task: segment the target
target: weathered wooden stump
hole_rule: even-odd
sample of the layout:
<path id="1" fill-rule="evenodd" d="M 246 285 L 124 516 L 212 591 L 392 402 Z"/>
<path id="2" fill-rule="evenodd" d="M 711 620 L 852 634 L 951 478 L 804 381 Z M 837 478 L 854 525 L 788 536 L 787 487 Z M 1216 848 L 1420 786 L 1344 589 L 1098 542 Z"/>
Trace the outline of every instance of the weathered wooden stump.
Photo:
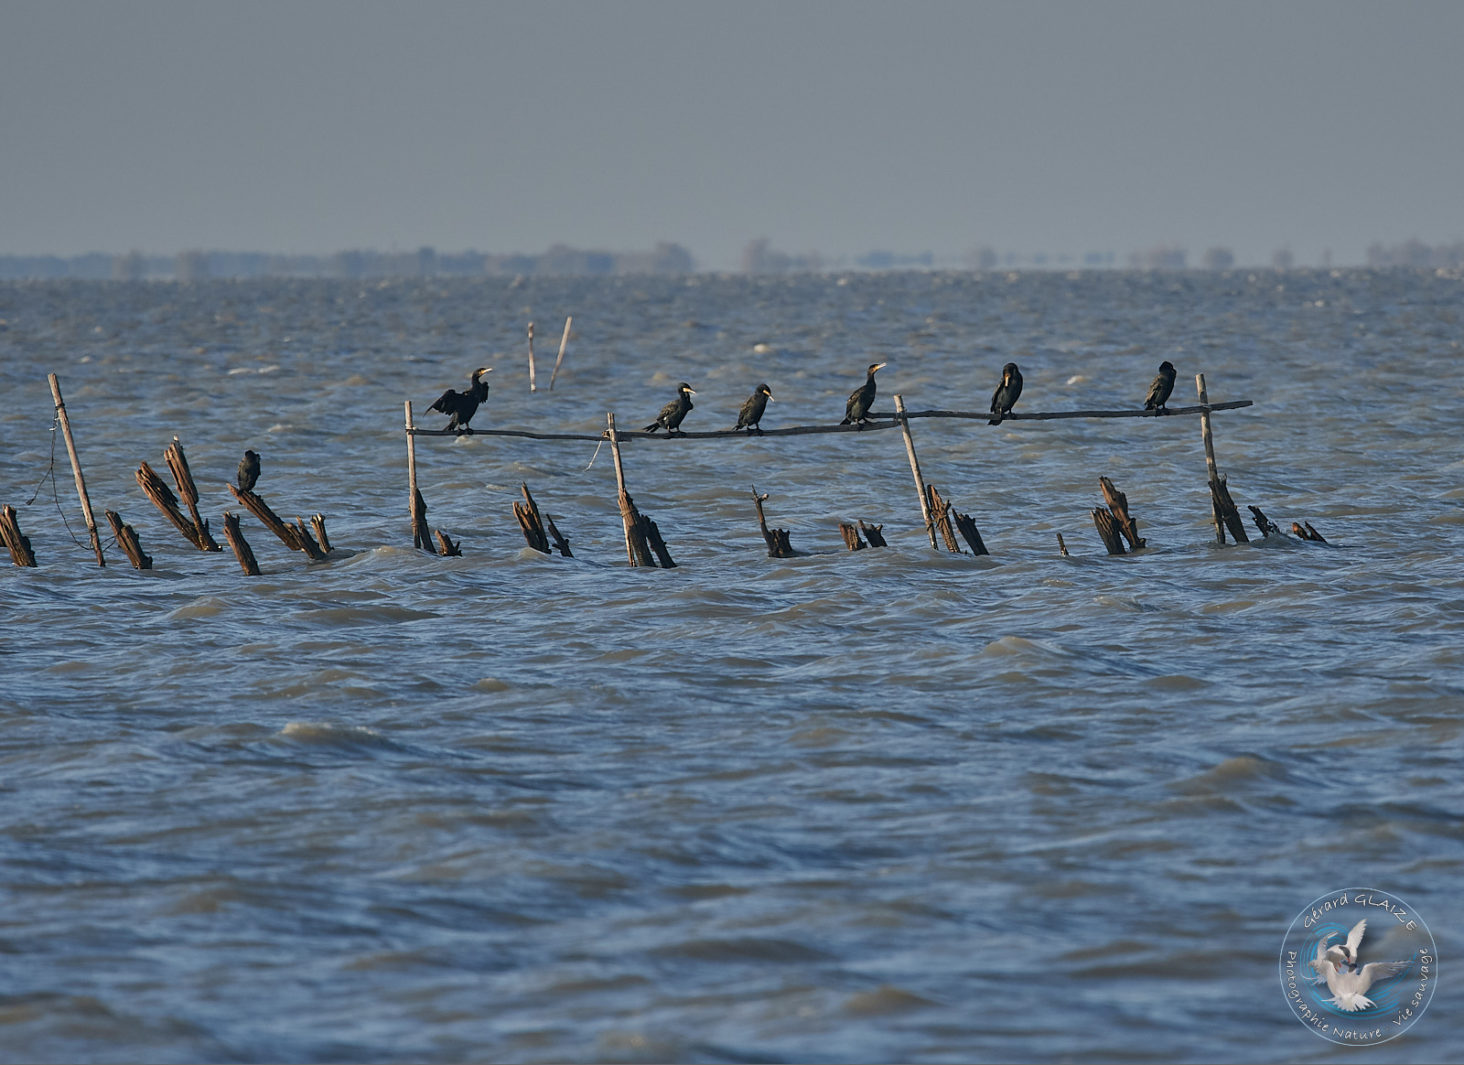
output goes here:
<path id="1" fill-rule="evenodd" d="M 1328 541 L 1309 523 L 1301 523 L 1293 522 L 1291 528 L 1292 532 L 1301 539 L 1310 542 L 1328 543 Z"/>
<path id="2" fill-rule="evenodd" d="M 311 559 L 320 560 L 325 558 L 325 554 L 307 530 L 302 518 L 294 524 L 287 523 L 280 518 L 257 493 L 240 489 L 230 483 L 229 489 L 239 503 L 251 512 L 261 523 L 290 549 L 304 551 Z"/>
<path id="3" fill-rule="evenodd" d="M 29 540 L 20 530 L 17 512 L 13 506 L 5 505 L 0 510 L 0 541 L 3 541 L 10 554 L 14 565 L 22 567 L 37 567 L 37 562 Z"/>
<path id="4" fill-rule="evenodd" d="M 313 561 L 326 560 L 326 553 L 315 539 L 303 518 L 297 517 L 293 528 L 300 542 L 302 551 Z"/>
<path id="5" fill-rule="evenodd" d="M 440 529 L 434 531 L 438 544 L 438 555 L 460 557 L 462 556 L 460 541 L 454 541 L 446 534 Z"/>
<path id="6" fill-rule="evenodd" d="M 223 516 L 224 537 L 234 552 L 243 572 L 249 576 L 258 576 L 261 572 L 256 559 L 240 528 L 238 515 L 225 511 Z"/>
<path id="7" fill-rule="evenodd" d="M 202 550 L 213 551 L 222 551 L 221 546 L 214 541 L 209 532 L 207 521 L 201 517 L 197 507 L 198 495 L 194 480 L 179 439 L 175 438 L 165 451 L 165 457 L 179 490 L 179 494 L 188 509 L 191 523 L 197 532 L 197 544 Z"/>
<path id="8" fill-rule="evenodd" d="M 1138 535 L 1137 522 L 1129 513 L 1126 494 L 1118 490 L 1111 480 L 1105 476 L 1100 476 L 1100 483 L 1106 502 L 1119 530 L 1128 541 L 1132 550 L 1144 548 L 1146 541 Z"/>
<path id="9" fill-rule="evenodd" d="M 766 494 L 759 494 L 753 485 L 752 494 L 755 505 L 760 529 L 767 547 L 769 557 L 778 558 L 792 557 L 794 553 L 790 543 L 788 529 L 770 529 L 766 522 L 762 504 L 770 497 Z"/>
<path id="10" fill-rule="evenodd" d="M 573 557 L 568 540 L 562 536 L 554 525 L 553 520 L 542 514 L 531 494 L 526 483 L 520 483 L 525 502 L 513 504 L 513 509 L 529 547 L 549 555 L 551 538 L 555 547 L 563 557 Z"/>
<path id="11" fill-rule="evenodd" d="M 976 523 L 970 515 L 958 512 L 954 512 L 955 526 L 971 548 L 973 554 L 978 556 L 989 555 Z"/>
<path id="12" fill-rule="evenodd" d="M 858 524 L 859 529 L 863 534 L 870 548 L 887 546 L 885 539 L 882 534 L 883 525 L 874 525 L 866 522 L 861 519 Z"/>
<path id="13" fill-rule="evenodd" d="M 1093 508 L 1092 513 L 1093 521 L 1109 555 L 1122 555 L 1127 553 L 1123 545 L 1123 539 L 1118 520 L 1110 510 L 1103 508 Z"/>
<path id="14" fill-rule="evenodd" d="M 1060 553 L 1060 557 L 1070 557 L 1068 549 L 1066 547 L 1063 536 L 1061 532 L 1057 532 L 1056 537 L 1058 544 Z"/>
<path id="15" fill-rule="evenodd" d="M 935 486 L 927 485 L 926 490 L 928 501 L 928 514 L 932 527 L 939 532 L 948 551 L 952 553 L 960 553 L 960 548 L 957 541 L 951 519 L 951 503 L 942 498 Z"/>
<path id="16" fill-rule="evenodd" d="M 1269 519 L 1259 507 L 1252 505 L 1247 505 L 1253 516 L 1253 521 L 1257 529 L 1262 533 L 1263 537 L 1268 538 L 1272 535 L 1282 535 L 1282 530 Z"/>
<path id="17" fill-rule="evenodd" d="M 677 565 L 671 557 L 666 544 L 660 533 L 656 522 L 648 517 L 635 512 L 637 520 L 641 525 L 641 531 L 647 545 L 653 553 L 661 568 L 676 568 Z"/>
<path id="18" fill-rule="evenodd" d="M 140 486 L 149 499 L 188 542 L 203 552 L 221 550 L 208 533 L 206 527 L 201 527 L 181 511 L 178 499 L 152 468 L 144 460 L 136 472 L 136 478 Z"/>
<path id="19" fill-rule="evenodd" d="M 136 533 L 131 525 L 124 524 L 118 513 L 107 509 L 105 515 L 117 542 L 129 559 L 135 569 L 142 570 L 152 569 L 152 558 L 143 551 Z"/>
<path id="20" fill-rule="evenodd" d="M 316 540 L 322 549 L 327 555 L 333 550 L 325 527 L 325 518 L 323 514 L 317 513 L 312 515 L 310 523 Z"/>
<path id="21" fill-rule="evenodd" d="M 841 536 L 847 549 L 851 551 L 863 550 L 867 546 L 860 536 L 859 529 L 856 525 L 847 523 L 840 523 L 839 527 Z"/>

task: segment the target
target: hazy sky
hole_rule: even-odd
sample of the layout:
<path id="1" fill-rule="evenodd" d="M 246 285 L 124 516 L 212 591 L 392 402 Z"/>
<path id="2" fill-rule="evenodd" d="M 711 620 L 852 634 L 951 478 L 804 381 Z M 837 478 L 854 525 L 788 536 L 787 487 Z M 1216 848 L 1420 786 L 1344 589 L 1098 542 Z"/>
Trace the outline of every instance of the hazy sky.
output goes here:
<path id="1" fill-rule="evenodd" d="M 1030 253 L 1130 252 L 1165 245 L 1187 248 L 1194 263 L 1209 246 L 1226 245 L 1248 264 L 1289 245 L 1299 261 L 1360 262 L 1368 243 L 1464 239 L 1464 3 L 1208 2 L 955 3 L 705 2 L 280 2 L 0 0 L 0 255 L 210 249 L 327 253 L 346 248 L 539 251 L 556 242 L 620 251 L 680 241 L 708 268 L 734 267 L 747 240 L 764 235 L 780 250 L 849 257 L 877 248 L 955 258 L 977 245 Z"/>

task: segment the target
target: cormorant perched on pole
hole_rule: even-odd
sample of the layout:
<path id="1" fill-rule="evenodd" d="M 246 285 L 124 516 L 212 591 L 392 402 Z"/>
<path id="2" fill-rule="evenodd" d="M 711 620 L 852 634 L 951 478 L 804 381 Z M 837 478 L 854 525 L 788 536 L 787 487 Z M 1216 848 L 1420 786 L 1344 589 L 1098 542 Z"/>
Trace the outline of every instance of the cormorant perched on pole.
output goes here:
<path id="1" fill-rule="evenodd" d="M 733 431 L 747 428 L 761 433 L 759 424 L 767 403 L 773 397 L 769 387 L 766 383 L 760 383 L 749 398 L 745 401 L 740 410 L 737 422 Z"/>
<path id="2" fill-rule="evenodd" d="M 694 408 L 689 396 L 697 393 L 685 381 L 677 385 L 678 397 L 663 408 L 655 421 L 645 427 L 643 431 L 653 432 L 658 428 L 666 428 L 668 435 L 679 433 L 679 427 L 688 412 Z"/>
<path id="3" fill-rule="evenodd" d="M 1158 373 L 1150 387 L 1146 396 L 1144 406 L 1146 410 L 1157 409 L 1167 412 L 1165 405 L 1172 392 L 1176 377 L 1175 367 L 1166 359 L 1159 366 Z"/>
<path id="4" fill-rule="evenodd" d="M 445 429 L 472 434 L 469 423 L 480 405 L 488 397 L 489 385 L 481 377 L 492 370 L 491 366 L 473 370 L 470 390 L 460 392 L 449 388 L 428 408 L 450 416 L 450 420 Z"/>
<path id="5" fill-rule="evenodd" d="M 241 492 L 251 492 L 260 474 L 260 457 L 254 450 L 246 450 L 239 464 L 237 472 L 237 486 Z"/>
<path id="6" fill-rule="evenodd" d="M 1017 364 L 1009 362 L 1003 366 L 1001 383 L 994 392 L 989 411 L 995 416 L 988 423 L 994 425 L 999 424 L 1005 416 L 1010 413 L 1021 394 L 1023 386 L 1023 379 Z"/>
<path id="7" fill-rule="evenodd" d="M 867 369 L 867 377 L 865 383 L 849 395 L 846 407 L 846 415 L 840 424 L 862 424 L 867 420 L 876 395 L 875 373 L 888 364 L 885 363 L 871 363 Z"/>

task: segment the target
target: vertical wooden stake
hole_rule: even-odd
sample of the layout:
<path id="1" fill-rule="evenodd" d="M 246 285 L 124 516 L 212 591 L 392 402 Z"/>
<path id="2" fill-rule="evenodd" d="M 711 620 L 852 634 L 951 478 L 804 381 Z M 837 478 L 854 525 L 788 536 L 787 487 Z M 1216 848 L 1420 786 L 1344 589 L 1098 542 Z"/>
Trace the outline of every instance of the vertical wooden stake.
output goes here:
<path id="1" fill-rule="evenodd" d="M 528 324 L 528 331 L 529 375 L 531 392 L 536 391 L 535 376 L 535 361 L 533 345 L 534 335 L 534 324 L 531 320 Z"/>
<path id="2" fill-rule="evenodd" d="M 572 320 L 572 316 L 567 316 L 557 358 L 551 376 L 549 390 L 552 390 L 565 354 L 568 340 L 570 336 Z"/>
<path id="3" fill-rule="evenodd" d="M 92 510 L 78 458 L 68 417 L 60 391 L 58 378 L 55 373 L 50 373 L 48 378 L 55 405 L 56 414 L 65 439 L 80 503 L 87 526 L 93 550 L 99 566 L 104 567 L 105 561 L 96 523 Z"/>
<path id="4" fill-rule="evenodd" d="M 1214 453 L 1209 403 L 1204 374 L 1200 373 L 1196 375 L 1197 391 L 1200 405 L 1205 408 L 1201 413 L 1201 427 L 1206 460 L 1209 484 L 1214 487 L 1218 482 L 1218 472 Z M 1225 543 L 1224 525 L 1218 507 L 1212 507 L 1217 543 Z"/>
<path id="5" fill-rule="evenodd" d="M 417 501 L 420 497 L 418 486 L 412 404 L 408 398 L 405 402 L 405 419 L 409 484 L 409 510 L 414 547 L 421 547 L 431 551 L 430 541 L 427 532 L 424 517 L 419 510 Z"/>
<path id="6" fill-rule="evenodd" d="M 625 481 L 614 414 L 607 411 L 607 425 L 617 483 L 618 502 L 622 519 L 628 562 L 633 567 L 639 565 L 633 541 L 633 531 L 634 521 L 631 510 L 631 504 L 625 488 Z"/>
<path id="7" fill-rule="evenodd" d="M 894 400 L 897 416 L 901 424 L 906 449 L 920 502 L 921 510 L 925 528 L 931 547 L 936 550 L 936 536 L 926 488 L 920 469 L 906 415 L 902 395 L 896 393 Z"/>

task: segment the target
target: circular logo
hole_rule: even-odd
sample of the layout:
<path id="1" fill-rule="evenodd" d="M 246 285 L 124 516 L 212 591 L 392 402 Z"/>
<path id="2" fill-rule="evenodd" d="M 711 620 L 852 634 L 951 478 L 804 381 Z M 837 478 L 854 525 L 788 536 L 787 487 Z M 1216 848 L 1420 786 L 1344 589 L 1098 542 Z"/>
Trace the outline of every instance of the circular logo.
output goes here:
<path id="1" fill-rule="evenodd" d="M 1433 997 L 1438 970 L 1435 942 L 1425 922 L 1399 897 L 1377 889 L 1348 888 L 1321 896 L 1298 914 L 1287 931 L 1279 958 L 1280 979 L 1287 1002 L 1297 1019 L 1320 1036 L 1338 1044 L 1360 1046 L 1379 1044 L 1401 1035 L 1419 1020 Z"/>

